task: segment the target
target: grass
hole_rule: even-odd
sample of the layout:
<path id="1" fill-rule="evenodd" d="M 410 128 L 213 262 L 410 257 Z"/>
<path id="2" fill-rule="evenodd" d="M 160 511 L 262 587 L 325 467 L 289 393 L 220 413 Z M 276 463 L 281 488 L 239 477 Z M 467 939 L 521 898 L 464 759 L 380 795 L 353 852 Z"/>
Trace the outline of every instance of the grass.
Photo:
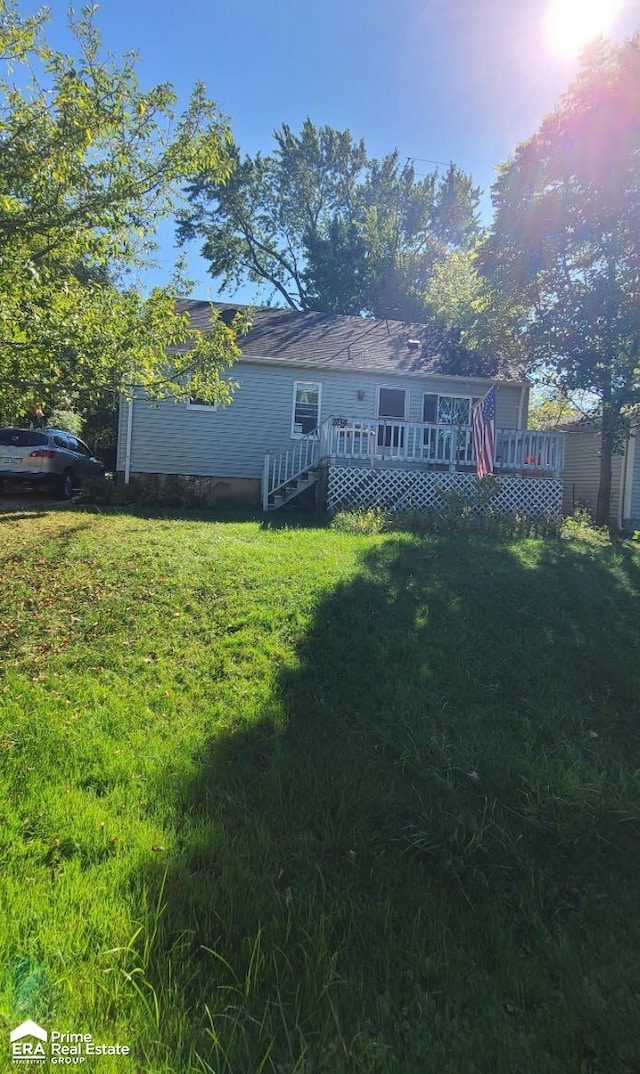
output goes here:
<path id="1" fill-rule="evenodd" d="M 496 540 L 468 535 L 350 534 L 324 528 L 145 513 L 67 511 L 0 515 L 3 674 L 0 686 L 0 1012 L 5 1032 L 28 1016 L 43 1025 L 130 1045 L 132 1057 L 94 1059 L 96 1069 L 166 1074 L 619 1074 L 637 1071 L 640 1039 L 639 835 L 640 551 L 628 545 L 572 540 Z"/>

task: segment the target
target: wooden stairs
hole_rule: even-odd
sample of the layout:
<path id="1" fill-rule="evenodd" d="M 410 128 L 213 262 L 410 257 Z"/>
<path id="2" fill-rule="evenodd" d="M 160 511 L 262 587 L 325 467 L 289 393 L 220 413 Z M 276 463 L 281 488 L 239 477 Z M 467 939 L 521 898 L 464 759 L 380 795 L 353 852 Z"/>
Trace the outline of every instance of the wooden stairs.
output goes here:
<path id="1" fill-rule="evenodd" d="M 273 455 L 267 454 L 264 459 L 262 482 L 262 506 L 264 511 L 274 511 L 291 502 L 319 480 L 323 447 L 325 436 L 324 424 L 320 429 L 300 437 L 285 451 Z"/>
<path id="2" fill-rule="evenodd" d="M 319 475 L 318 470 L 308 470 L 302 472 L 289 480 L 273 492 L 269 493 L 267 502 L 266 511 L 277 510 L 293 500 L 317 482 Z"/>

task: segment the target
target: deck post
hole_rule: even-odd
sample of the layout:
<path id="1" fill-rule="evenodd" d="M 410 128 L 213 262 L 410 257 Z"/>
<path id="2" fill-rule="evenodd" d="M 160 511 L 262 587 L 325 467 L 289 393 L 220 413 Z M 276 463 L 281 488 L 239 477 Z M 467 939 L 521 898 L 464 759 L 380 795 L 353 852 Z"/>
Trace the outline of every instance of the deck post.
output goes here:
<path id="1" fill-rule="evenodd" d="M 331 453 L 331 444 L 332 428 L 330 424 L 331 419 L 329 418 L 324 421 L 320 424 L 318 444 L 319 456 L 320 462 Z"/>
<path id="2" fill-rule="evenodd" d="M 458 463 L 458 426 L 453 426 L 452 428 L 450 444 L 451 444 L 451 453 L 449 463 L 449 472 L 453 473 L 456 472 Z"/>
<path id="3" fill-rule="evenodd" d="M 270 464 L 270 458 L 269 454 L 265 454 L 263 465 L 262 482 L 262 508 L 264 512 L 268 511 L 269 480 Z"/>

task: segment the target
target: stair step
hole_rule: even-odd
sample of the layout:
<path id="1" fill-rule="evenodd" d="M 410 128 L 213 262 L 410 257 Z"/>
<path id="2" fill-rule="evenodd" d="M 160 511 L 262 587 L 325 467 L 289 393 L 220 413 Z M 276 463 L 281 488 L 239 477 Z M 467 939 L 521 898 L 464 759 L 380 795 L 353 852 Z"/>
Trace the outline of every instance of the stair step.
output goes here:
<path id="1" fill-rule="evenodd" d="M 276 510 L 283 506 L 294 499 L 302 492 L 313 485 L 318 479 L 319 473 L 317 469 L 309 468 L 289 480 L 285 482 L 274 491 L 269 492 L 267 510 Z"/>

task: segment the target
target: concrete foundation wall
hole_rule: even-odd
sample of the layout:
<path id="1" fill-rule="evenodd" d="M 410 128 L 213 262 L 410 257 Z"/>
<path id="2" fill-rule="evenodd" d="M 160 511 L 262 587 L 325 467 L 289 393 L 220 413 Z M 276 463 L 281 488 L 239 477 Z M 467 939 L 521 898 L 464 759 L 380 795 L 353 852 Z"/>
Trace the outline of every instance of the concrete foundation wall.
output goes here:
<path id="1" fill-rule="evenodd" d="M 261 509 L 261 483 L 259 479 L 241 478 L 231 478 L 211 476 L 205 477 L 194 475 L 171 475 L 147 473 L 131 473 L 130 484 L 133 499 L 139 489 L 143 493 L 157 492 L 158 498 L 174 499 L 178 500 L 181 496 L 199 506 L 208 507 L 219 507 L 234 506 L 252 509 Z M 118 481 L 124 489 L 124 472 L 118 472 Z"/>

